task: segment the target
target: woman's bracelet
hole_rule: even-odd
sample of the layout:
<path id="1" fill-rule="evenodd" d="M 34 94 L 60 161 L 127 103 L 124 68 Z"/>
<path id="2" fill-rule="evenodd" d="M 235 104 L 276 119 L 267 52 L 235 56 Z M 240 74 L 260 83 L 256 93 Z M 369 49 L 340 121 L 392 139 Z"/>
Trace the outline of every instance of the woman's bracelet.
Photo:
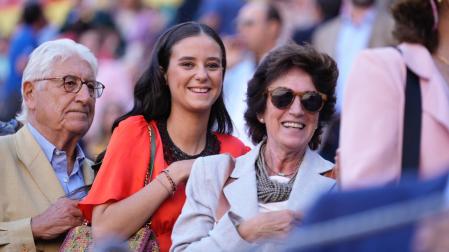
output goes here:
<path id="1" fill-rule="evenodd" d="M 170 183 L 172 188 L 171 187 L 172 191 L 172 196 L 175 193 L 177 188 L 176 189 L 176 184 L 172 178 L 169 174 L 169 171 L 168 170 L 164 170 L 162 171 L 164 175 L 165 175 L 167 179 Z"/>
<path id="2" fill-rule="evenodd" d="M 161 181 L 159 176 L 157 176 L 156 179 L 157 182 L 163 186 L 166 191 L 167 191 L 169 195 L 170 195 L 174 194 L 170 191 L 170 188 L 166 185 L 165 184 L 163 181 Z"/>

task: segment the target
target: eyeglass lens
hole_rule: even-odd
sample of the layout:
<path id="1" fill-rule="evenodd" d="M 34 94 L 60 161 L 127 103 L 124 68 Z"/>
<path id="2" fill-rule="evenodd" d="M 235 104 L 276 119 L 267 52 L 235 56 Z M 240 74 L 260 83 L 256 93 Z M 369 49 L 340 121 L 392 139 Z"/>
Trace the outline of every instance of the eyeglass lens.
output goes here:
<path id="1" fill-rule="evenodd" d="M 276 89 L 271 92 L 271 103 L 279 109 L 285 109 L 289 107 L 293 103 L 295 96 L 294 91 L 287 89 Z M 319 93 L 311 91 L 312 92 L 306 92 L 300 96 L 300 100 L 303 108 L 310 112 L 318 112 L 322 108 L 323 104 L 323 99 Z"/>
<path id="2" fill-rule="evenodd" d="M 62 78 L 64 82 L 64 87 L 67 92 L 73 92 L 78 93 L 81 89 L 83 84 L 84 84 L 88 87 L 89 93 L 92 97 L 98 98 L 102 95 L 103 89 L 104 88 L 102 84 L 98 82 L 94 81 L 84 81 L 84 82 L 79 78 L 75 76 L 66 76 Z"/>

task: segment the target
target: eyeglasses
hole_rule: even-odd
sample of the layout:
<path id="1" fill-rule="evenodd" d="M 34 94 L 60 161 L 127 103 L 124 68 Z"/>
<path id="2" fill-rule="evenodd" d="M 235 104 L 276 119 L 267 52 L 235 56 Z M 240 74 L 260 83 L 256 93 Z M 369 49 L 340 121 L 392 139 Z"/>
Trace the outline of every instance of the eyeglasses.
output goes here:
<path id="1" fill-rule="evenodd" d="M 279 87 L 272 90 L 268 90 L 267 92 L 271 98 L 271 101 L 274 106 L 279 109 L 286 109 L 290 107 L 294 100 L 296 96 L 298 96 L 304 109 L 312 113 L 320 112 L 324 105 L 325 101 L 327 101 L 327 96 L 319 92 L 313 91 L 299 92 L 295 92 L 288 88 L 283 87 Z"/>
<path id="2" fill-rule="evenodd" d="M 89 91 L 90 96 L 93 98 L 97 98 L 101 97 L 102 94 L 105 87 L 103 84 L 97 81 L 93 80 L 88 80 L 84 81 L 80 78 L 76 76 L 69 75 L 62 77 L 44 78 L 33 80 L 35 81 L 56 80 L 62 80 L 63 82 L 63 86 L 66 92 L 73 93 L 78 93 L 81 89 L 83 84 L 87 86 Z"/>

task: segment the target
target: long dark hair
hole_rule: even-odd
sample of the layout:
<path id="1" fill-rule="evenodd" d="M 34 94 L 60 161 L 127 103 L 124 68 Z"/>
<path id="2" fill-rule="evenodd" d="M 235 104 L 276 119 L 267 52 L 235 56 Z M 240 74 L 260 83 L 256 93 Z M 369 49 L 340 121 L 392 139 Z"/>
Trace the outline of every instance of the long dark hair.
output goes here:
<path id="1" fill-rule="evenodd" d="M 223 74 L 223 79 L 226 68 L 226 56 L 224 44 L 221 39 L 215 31 L 206 25 L 195 22 L 185 22 L 172 27 L 165 31 L 159 38 L 153 50 L 150 60 L 149 66 L 138 80 L 134 89 L 134 106 L 129 112 L 115 120 L 112 127 L 112 131 L 117 127 L 120 122 L 131 116 L 142 115 L 147 121 L 154 120 L 166 120 L 169 116 L 171 108 L 171 95 L 164 76 L 168 68 L 170 58 L 173 46 L 178 42 L 183 39 L 201 34 L 204 34 L 212 38 L 219 46 L 221 50 Z M 209 132 L 215 125 L 217 133 L 232 133 L 232 122 L 224 104 L 222 90 L 219 97 L 212 106 L 208 123 Z M 99 170 L 106 152 L 105 150 L 98 155 L 92 168 L 96 175 Z"/>
<path id="2" fill-rule="evenodd" d="M 168 68 L 170 58 L 173 46 L 178 42 L 183 39 L 201 34 L 205 34 L 214 40 L 219 46 L 221 50 L 223 74 L 223 79 L 226 68 L 226 56 L 224 44 L 221 39 L 215 31 L 206 25 L 195 22 L 185 22 L 172 27 L 165 31 L 159 38 L 152 53 L 149 65 L 138 81 L 134 89 L 134 106 L 129 112 L 115 120 L 112 127 L 112 131 L 117 127 L 120 122 L 131 116 L 138 115 L 142 115 L 147 121 L 154 120 L 166 120 L 169 116 L 171 108 L 171 95 L 164 76 Z M 208 130 L 212 130 L 215 125 L 217 133 L 228 134 L 232 132 L 232 123 L 224 104 L 222 90 L 219 96 L 212 106 L 208 123 Z"/>

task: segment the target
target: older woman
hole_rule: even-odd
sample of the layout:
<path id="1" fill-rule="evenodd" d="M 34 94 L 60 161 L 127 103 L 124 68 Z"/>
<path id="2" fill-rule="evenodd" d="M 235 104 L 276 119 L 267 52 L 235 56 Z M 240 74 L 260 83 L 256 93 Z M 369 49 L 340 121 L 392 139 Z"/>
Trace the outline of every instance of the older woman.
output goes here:
<path id="1" fill-rule="evenodd" d="M 240 251 L 252 248 L 264 240 L 283 237 L 316 197 L 332 189 L 335 185 L 335 181 L 325 175 L 332 170 L 333 164 L 320 157 L 314 150 L 318 147 L 323 126 L 330 118 L 334 111 L 335 98 L 334 93 L 338 72 L 335 62 L 328 56 L 317 52 L 309 46 L 303 47 L 293 44 L 281 47 L 269 53 L 258 68 L 248 87 L 247 98 L 248 109 L 245 116 L 253 142 L 258 144 L 252 151 L 237 159 L 234 166 L 231 158 L 225 154 L 201 158 L 194 163 L 186 190 L 187 199 L 182 212 L 175 225 L 172 235 L 172 251 Z M 229 177 L 227 172 L 228 165 L 233 169 Z M 264 244 L 265 249 L 270 248 L 274 244 Z"/>

